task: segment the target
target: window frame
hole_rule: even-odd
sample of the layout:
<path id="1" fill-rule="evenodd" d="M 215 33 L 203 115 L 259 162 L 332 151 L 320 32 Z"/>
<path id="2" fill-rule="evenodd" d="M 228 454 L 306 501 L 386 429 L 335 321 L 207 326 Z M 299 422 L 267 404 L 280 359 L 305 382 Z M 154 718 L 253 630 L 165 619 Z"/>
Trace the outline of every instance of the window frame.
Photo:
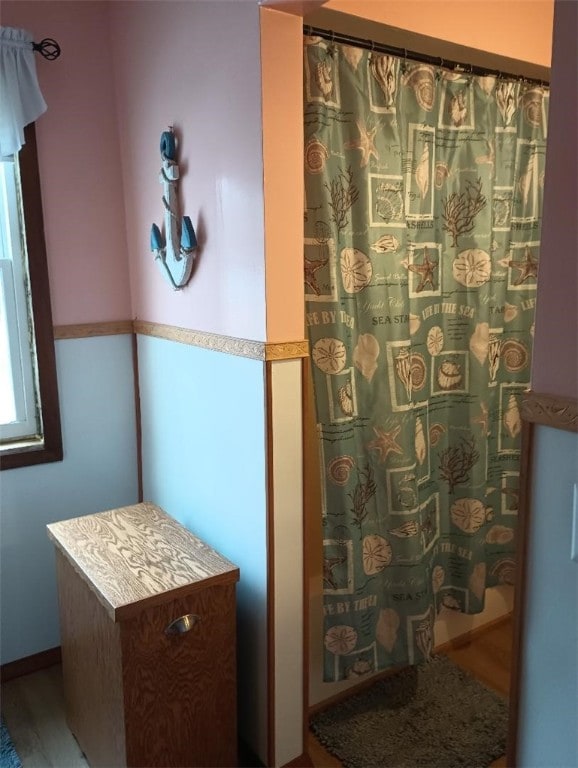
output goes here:
<path id="1" fill-rule="evenodd" d="M 43 217 L 35 127 L 33 123 L 25 127 L 25 143 L 19 153 L 20 180 L 28 262 L 31 301 L 36 348 L 36 357 L 38 377 L 38 395 L 40 403 L 42 424 L 42 442 L 31 440 L 15 440 L 0 447 L 0 470 L 10 469 L 63 460 L 63 453 L 56 367 L 56 362 Z"/>
<path id="2" fill-rule="evenodd" d="M 5 317 L 2 329 L 3 354 L 8 358 L 9 364 L 3 372 L 2 397 L 7 383 L 6 378 L 11 379 L 12 391 L 12 409 L 5 408 L 9 402 L 3 403 L 1 418 L 9 418 L 8 409 L 13 411 L 14 421 L 0 422 L 0 445 L 9 447 L 20 441 L 42 441 L 42 427 L 38 393 L 36 366 L 36 345 L 30 328 L 31 306 L 26 247 L 22 236 L 23 224 L 19 166 L 17 158 L 2 160 L 2 217 L 8 216 L 1 224 L 3 246 L 0 261 L 0 274 L 2 313 Z"/>

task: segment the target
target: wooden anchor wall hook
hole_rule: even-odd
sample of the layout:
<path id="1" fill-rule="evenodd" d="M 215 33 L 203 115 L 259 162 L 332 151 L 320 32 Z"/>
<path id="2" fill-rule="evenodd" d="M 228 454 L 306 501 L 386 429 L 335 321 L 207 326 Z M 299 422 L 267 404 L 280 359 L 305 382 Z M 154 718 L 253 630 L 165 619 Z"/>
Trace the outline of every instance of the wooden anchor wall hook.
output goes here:
<path id="1" fill-rule="evenodd" d="M 172 127 L 167 131 L 162 133 L 160 145 L 162 164 L 159 179 L 164 189 L 163 201 L 166 242 L 157 225 L 153 224 L 151 228 L 150 244 L 156 260 L 164 276 L 176 291 L 185 287 L 190 279 L 197 246 L 197 238 L 190 218 L 186 216 L 179 218 L 177 194 L 177 182 L 179 178 L 179 170 L 176 160 L 176 148 L 175 135 Z"/>

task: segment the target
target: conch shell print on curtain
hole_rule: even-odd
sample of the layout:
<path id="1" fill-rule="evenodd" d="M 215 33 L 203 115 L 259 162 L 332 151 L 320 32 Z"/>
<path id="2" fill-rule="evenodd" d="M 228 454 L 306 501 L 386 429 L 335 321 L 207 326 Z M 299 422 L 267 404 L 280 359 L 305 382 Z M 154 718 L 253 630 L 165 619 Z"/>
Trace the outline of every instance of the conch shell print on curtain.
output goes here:
<path id="1" fill-rule="evenodd" d="M 319 38 L 304 38 L 304 162 L 305 182 L 304 287 L 315 399 L 323 504 L 324 680 L 335 681 L 429 658 L 434 651 L 434 625 L 443 612 L 482 612 L 487 587 L 511 583 L 514 574 L 522 397 L 530 382 L 533 316 L 540 258 L 540 234 L 549 91 L 541 86 L 445 69 Z"/>

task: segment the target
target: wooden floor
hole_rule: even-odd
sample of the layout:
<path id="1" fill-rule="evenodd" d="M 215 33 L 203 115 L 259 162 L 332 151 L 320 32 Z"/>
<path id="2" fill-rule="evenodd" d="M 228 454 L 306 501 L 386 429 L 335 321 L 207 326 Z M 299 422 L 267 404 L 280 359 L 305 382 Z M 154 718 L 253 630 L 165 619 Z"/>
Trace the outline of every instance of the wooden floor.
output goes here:
<path id="1" fill-rule="evenodd" d="M 506 696 L 509 692 L 512 634 L 512 623 L 510 618 L 473 637 L 471 641 L 459 647 L 455 647 L 446 651 L 447 655 L 456 663 L 489 687 Z M 339 768 L 343 765 L 321 745 L 314 735 L 310 731 L 308 746 L 309 755 L 315 768 Z M 507 764 L 505 756 L 490 764 L 494 768 L 505 768 Z"/>
<path id="2" fill-rule="evenodd" d="M 1 709 L 16 750 L 21 760 L 23 768 L 88 768 L 88 764 L 84 758 L 76 741 L 67 727 L 65 721 L 61 665 L 57 665 L 4 683 L 1 688 Z"/>
<path id="3" fill-rule="evenodd" d="M 21 759 L 23 768 L 88 768 L 88 764 L 65 723 L 62 687 L 61 666 L 57 665 L 33 674 L 18 678 L 2 685 L 1 708 L 16 749 Z M 476 635 L 468 644 L 447 651 L 448 656 L 482 682 L 506 696 L 509 689 L 512 628 L 509 620 Z M 342 764 L 324 749 L 311 733 L 307 747 L 315 768 L 338 768 Z M 491 765 L 506 768 L 505 756 Z"/>

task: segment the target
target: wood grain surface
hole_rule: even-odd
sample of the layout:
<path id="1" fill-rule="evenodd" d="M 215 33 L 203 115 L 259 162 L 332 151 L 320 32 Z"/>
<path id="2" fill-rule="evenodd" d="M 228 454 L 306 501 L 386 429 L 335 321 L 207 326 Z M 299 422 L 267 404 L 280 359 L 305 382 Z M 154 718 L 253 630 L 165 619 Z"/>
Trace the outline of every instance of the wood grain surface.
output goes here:
<path id="1" fill-rule="evenodd" d="M 521 413 L 522 417 L 525 421 L 574 432 L 578 432 L 578 399 L 528 391 L 522 396 Z"/>
<path id="2" fill-rule="evenodd" d="M 264 361 L 266 347 L 265 342 L 221 335 L 204 331 L 192 330 L 164 324 L 135 320 L 133 325 L 135 333 L 164 339 L 223 353 Z"/>
<path id="3" fill-rule="evenodd" d="M 145 503 L 49 525 L 49 532 L 56 545 L 62 644 L 63 675 L 67 721 L 92 768 L 228 766 L 237 765 L 236 703 L 236 620 L 235 587 L 239 570 L 153 504 Z M 188 613 L 197 618 L 187 633 L 166 635 L 167 626 Z"/>
<path id="4" fill-rule="evenodd" d="M 65 707 L 67 723 L 93 768 L 108 768 L 125 765 L 125 745 L 123 707 L 122 664 L 119 625 L 112 622 L 104 608 L 84 581 L 80 579 L 68 560 L 57 549 L 56 556 L 59 597 Z"/>
<path id="5" fill-rule="evenodd" d="M 1 684 L 2 713 L 23 768 L 90 768 L 83 755 L 78 744 L 66 724 L 61 664 L 59 663 Z"/>
<path id="6" fill-rule="evenodd" d="M 116 321 L 76 324 L 62 325 L 54 327 L 54 338 L 58 340 L 84 338 L 103 336 L 133 334 L 133 320 L 120 320 Z"/>
<path id="7" fill-rule="evenodd" d="M 239 569 L 220 555 L 155 505 L 145 502 L 140 504 L 50 524 L 47 528 L 50 537 L 102 603 L 114 621 L 119 621 L 135 615 L 148 608 L 218 583 L 235 583 L 239 577 Z"/>
<path id="8" fill-rule="evenodd" d="M 236 703 L 236 629 L 234 585 L 218 585 L 209 589 L 152 609 L 129 621 L 121 623 L 127 762 L 130 767 L 151 766 L 181 767 L 186 766 L 237 766 Z M 164 631 L 168 624 L 178 617 L 190 613 L 197 615 L 199 620 L 188 633 L 168 637 Z"/>

